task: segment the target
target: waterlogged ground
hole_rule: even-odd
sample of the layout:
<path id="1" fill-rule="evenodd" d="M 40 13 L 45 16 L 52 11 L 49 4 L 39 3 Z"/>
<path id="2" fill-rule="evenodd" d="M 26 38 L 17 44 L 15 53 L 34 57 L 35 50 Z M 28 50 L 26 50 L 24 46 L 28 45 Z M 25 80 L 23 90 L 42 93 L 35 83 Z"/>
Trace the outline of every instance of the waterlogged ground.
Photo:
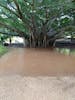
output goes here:
<path id="1" fill-rule="evenodd" d="M 75 56 L 62 54 L 56 51 L 57 50 L 49 49 L 32 49 L 28 48 L 30 49 L 22 48 L 16 48 L 18 49 L 14 49 L 10 51 L 10 52 L 6 54 L 2 57 L 0 59 L 0 74 L 3 75 L 1 74 L 5 75 L 3 74 L 7 75 L 5 74 L 12 75 L 18 74 L 20 75 L 35 76 L 47 76 L 51 75 L 49 76 L 54 75 L 54 76 L 57 75 L 75 75 Z"/>
<path id="2" fill-rule="evenodd" d="M 30 49 L 22 48 L 18 48 L 10 51 L 0 58 L 0 100 L 37 100 L 75 100 L 75 63 L 75 56 L 72 56 L 75 54 L 72 54 L 67 50 L 66 49 L 67 53 L 63 53 L 65 52 L 64 49 L 55 49 L 57 50 L 49 49 Z M 36 76 L 38 77 L 33 77 Z"/>

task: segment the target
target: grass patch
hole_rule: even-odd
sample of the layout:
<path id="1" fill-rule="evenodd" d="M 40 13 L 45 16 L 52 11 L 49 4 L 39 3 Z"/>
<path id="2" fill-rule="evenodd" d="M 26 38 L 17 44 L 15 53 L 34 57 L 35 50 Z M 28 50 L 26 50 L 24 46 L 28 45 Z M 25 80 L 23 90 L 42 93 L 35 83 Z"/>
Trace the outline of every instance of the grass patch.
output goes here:
<path id="1" fill-rule="evenodd" d="M 0 57 L 6 53 L 7 51 L 8 53 L 8 49 L 5 47 L 1 45 L 0 46 Z"/>

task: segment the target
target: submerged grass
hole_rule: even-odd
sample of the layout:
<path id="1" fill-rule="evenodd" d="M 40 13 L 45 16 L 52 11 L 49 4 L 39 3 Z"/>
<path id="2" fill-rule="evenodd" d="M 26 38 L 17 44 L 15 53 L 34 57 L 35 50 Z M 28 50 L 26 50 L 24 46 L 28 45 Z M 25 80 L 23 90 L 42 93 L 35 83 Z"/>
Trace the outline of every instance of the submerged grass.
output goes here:
<path id="1" fill-rule="evenodd" d="M 0 57 L 6 53 L 7 51 L 8 53 L 8 48 L 4 47 L 5 46 L 0 45 Z"/>

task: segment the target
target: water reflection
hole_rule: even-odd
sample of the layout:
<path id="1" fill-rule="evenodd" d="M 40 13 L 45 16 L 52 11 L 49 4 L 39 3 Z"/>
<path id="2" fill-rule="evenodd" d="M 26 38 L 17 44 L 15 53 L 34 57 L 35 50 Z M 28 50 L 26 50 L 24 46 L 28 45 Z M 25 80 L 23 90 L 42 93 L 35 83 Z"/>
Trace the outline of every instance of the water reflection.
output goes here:
<path id="1" fill-rule="evenodd" d="M 56 52 L 57 51 L 62 54 L 69 55 L 74 55 L 75 57 L 75 48 L 56 48 Z"/>

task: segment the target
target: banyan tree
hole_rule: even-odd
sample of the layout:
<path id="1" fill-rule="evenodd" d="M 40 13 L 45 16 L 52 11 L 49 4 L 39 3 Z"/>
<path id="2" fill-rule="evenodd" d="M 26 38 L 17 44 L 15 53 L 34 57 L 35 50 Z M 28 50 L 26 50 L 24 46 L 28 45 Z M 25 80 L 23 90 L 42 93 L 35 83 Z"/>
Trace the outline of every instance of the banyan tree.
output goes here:
<path id="1" fill-rule="evenodd" d="M 28 46 L 33 47 L 42 47 L 53 46 L 54 43 L 56 39 L 62 37 L 65 32 L 65 31 L 69 31 L 69 27 L 73 28 L 74 31 L 75 19 L 75 13 L 74 15 L 75 10 L 74 1 L 72 0 L 0 0 L 0 33 L 8 34 L 8 33 L 16 35 L 23 37 L 27 42 Z"/>

